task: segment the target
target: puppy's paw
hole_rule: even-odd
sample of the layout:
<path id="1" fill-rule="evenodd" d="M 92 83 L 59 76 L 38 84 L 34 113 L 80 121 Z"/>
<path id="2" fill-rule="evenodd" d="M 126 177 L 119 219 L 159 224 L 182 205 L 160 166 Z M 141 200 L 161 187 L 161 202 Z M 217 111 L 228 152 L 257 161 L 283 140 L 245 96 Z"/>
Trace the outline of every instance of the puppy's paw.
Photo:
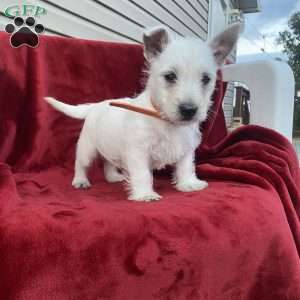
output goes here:
<path id="1" fill-rule="evenodd" d="M 72 186 L 77 189 L 87 189 L 91 187 L 91 185 L 88 179 L 75 179 L 75 177 L 72 183 Z"/>
<path id="2" fill-rule="evenodd" d="M 144 193 L 133 193 L 128 199 L 128 200 L 135 201 L 144 202 L 157 201 L 161 199 L 161 196 L 157 193 L 153 191 L 152 192 Z"/>
<path id="3" fill-rule="evenodd" d="M 175 187 L 176 187 L 176 189 L 183 192 L 187 192 L 198 191 L 204 189 L 208 187 L 208 183 L 205 181 L 200 180 L 196 178 L 194 178 L 181 182 L 177 183 Z"/>

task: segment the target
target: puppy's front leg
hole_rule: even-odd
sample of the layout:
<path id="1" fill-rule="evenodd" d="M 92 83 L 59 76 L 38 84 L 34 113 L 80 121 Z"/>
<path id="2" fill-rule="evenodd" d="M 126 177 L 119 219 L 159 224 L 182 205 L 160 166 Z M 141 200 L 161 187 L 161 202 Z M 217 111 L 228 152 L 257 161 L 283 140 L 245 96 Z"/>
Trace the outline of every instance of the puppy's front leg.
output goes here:
<path id="1" fill-rule="evenodd" d="M 134 151 L 129 156 L 127 159 L 127 164 L 129 176 L 130 193 L 129 200 L 139 201 L 143 201 L 148 202 L 154 200 L 158 200 L 162 197 L 153 190 L 153 176 L 152 171 L 149 164 L 149 159 L 145 153 L 138 152 Z"/>
<path id="2" fill-rule="evenodd" d="M 195 171 L 194 156 L 194 151 L 192 151 L 189 153 L 180 160 L 176 165 L 176 167 L 174 175 L 174 181 L 176 189 L 183 192 L 188 192 L 201 190 L 207 187 L 208 183 L 197 178 Z"/>

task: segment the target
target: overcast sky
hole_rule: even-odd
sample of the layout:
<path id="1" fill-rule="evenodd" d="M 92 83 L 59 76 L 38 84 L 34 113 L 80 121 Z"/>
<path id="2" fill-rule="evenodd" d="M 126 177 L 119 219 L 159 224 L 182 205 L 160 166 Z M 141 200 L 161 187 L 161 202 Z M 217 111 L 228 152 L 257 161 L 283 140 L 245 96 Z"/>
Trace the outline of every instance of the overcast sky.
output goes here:
<path id="1" fill-rule="evenodd" d="M 284 58 L 280 52 L 282 51 L 282 47 L 276 44 L 276 40 L 279 32 L 287 28 L 287 22 L 292 13 L 300 9 L 300 0 L 260 0 L 262 8 L 261 13 L 249 14 L 245 15 L 245 30 L 238 45 L 238 61 L 246 61 L 250 59 L 253 60 L 253 54 L 257 58 L 268 58 L 280 56 L 280 57 Z M 265 47 L 267 54 L 264 54 L 260 49 Z M 263 37 L 265 35 L 265 43 Z"/>

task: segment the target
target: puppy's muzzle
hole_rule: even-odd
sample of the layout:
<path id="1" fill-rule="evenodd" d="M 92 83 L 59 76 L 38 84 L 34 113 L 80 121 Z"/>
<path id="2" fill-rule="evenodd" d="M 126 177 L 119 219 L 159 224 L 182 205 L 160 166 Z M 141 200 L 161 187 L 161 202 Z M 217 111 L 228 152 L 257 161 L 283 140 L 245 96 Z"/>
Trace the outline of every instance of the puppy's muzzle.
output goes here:
<path id="1" fill-rule="evenodd" d="M 195 105 L 191 103 L 184 103 L 179 105 L 179 112 L 182 119 L 182 120 L 187 121 L 189 121 L 193 119 L 193 118 L 196 114 L 198 110 L 198 107 Z"/>

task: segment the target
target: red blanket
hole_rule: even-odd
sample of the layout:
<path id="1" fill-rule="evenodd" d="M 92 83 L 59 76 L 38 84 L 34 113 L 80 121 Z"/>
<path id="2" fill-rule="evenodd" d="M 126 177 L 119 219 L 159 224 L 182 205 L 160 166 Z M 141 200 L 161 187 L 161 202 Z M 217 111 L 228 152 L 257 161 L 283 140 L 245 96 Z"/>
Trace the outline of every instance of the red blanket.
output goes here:
<path id="1" fill-rule="evenodd" d="M 104 299 L 117 300 L 242 300 L 261 300 L 300 299 L 300 223 L 299 168 L 297 158 L 292 146 L 286 139 L 273 131 L 255 126 L 245 126 L 227 137 L 221 103 L 223 92 L 222 83 L 218 83 L 214 101 L 214 111 L 209 121 L 203 126 L 204 142 L 197 152 L 197 171 L 201 177 L 210 181 L 209 189 L 192 193 L 180 193 L 171 186 L 168 173 L 156 175 L 155 188 L 164 198 L 154 203 L 138 203 L 127 201 L 123 184 L 109 184 L 104 181 L 101 168 L 96 164 L 91 171 L 92 189 L 85 191 L 72 189 L 71 183 L 76 142 L 82 123 L 65 116 L 47 106 L 42 98 L 46 95 L 55 97 L 69 103 L 81 103 L 133 95 L 140 90 L 143 59 L 141 47 L 137 46 L 57 38 L 42 38 L 39 48 L 31 49 L 24 47 L 15 50 L 10 47 L 7 35 L 2 33 L 0 37 L 0 162 L 0 224 L 0 300 L 84 300 Z"/>

